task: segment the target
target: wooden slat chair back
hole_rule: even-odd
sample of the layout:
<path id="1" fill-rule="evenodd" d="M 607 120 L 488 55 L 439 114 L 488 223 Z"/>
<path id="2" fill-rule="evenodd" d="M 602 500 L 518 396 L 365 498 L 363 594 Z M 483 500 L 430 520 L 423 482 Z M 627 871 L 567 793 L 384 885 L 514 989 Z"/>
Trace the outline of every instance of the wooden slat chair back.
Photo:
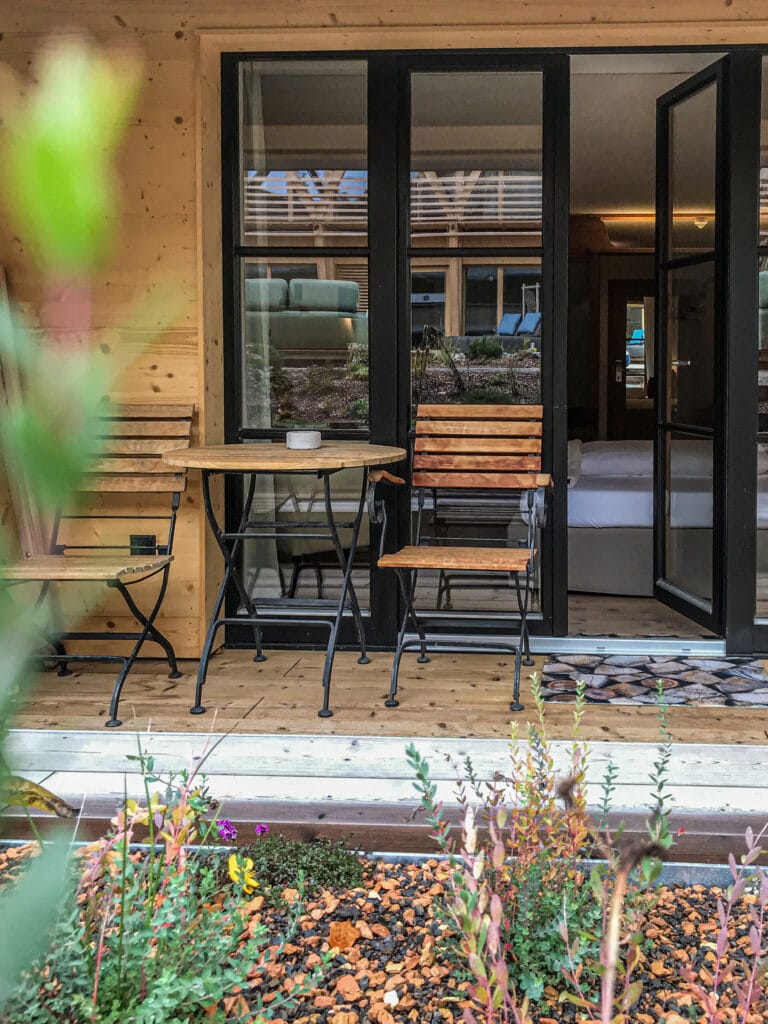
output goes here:
<path id="1" fill-rule="evenodd" d="M 549 476 L 541 471 L 542 406 L 423 405 L 418 408 L 415 429 L 412 483 L 414 488 L 528 489 L 549 486 Z"/>
<path id="2" fill-rule="evenodd" d="M 189 446 L 193 412 L 192 404 L 147 404 L 107 406 L 93 441 L 92 461 L 79 486 L 86 508 L 62 512 L 55 518 L 49 554 L 28 556 L 16 564 L 0 567 L 0 583 L 9 586 L 31 582 L 42 584 L 41 601 L 52 584 L 100 581 L 117 590 L 140 625 L 138 632 L 59 632 L 49 640 L 62 675 L 67 675 L 69 661 L 114 661 L 122 664 L 114 685 L 107 727 L 122 725 L 117 715 L 123 683 L 147 639 L 159 645 L 167 657 L 170 678 L 180 677 L 172 644 L 154 624 L 167 588 L 180 495 L 186 488 L 186 471 L 172 471 L 161 459 L 164 452 Z M 72 640 L 134 640 L 130 655 L 70 654 L 64 644 Z M 144 615 L 128 588 L 158 575 L 159 589 L 151 610 Z M 111 509 L 109 495 L 136 495 L 135 507 L 116 513 Z M 155 542 L 131 546 L 130 537 L 140 524 L 143 537 L 155 537 Z M 144 510 L 155 505 L 167 494 L 167 511 Z M 157 524 L 166 524 L 161 535 Z"/>
<path id="3" fill-rule="evenodd" d="M 419 569 L 438 570 L 441 589 L 447 573 L 499 573 L 514 580 L 520 623 L 520 640 L 495 644 L 468 638 L 467 646 L 494 646 L 515 652 L 514 694 L 510 709 L 522 710 L 519 698 L 520 672 L 523 654 L 530 663 L 527 622 L 531 585 L 535 570 L 537 534 L 542 521 L 546 489 L 551 485 L 551 477 L 541 469 L 542 406 L 458 405 L 420 405 L 417 411 L 412 458 L 412 486 L 417 496 L 416 543 L 380 557 L 377 565 L 397 571 L 405 607 L 393 665 L 388 707 L 399 706 L 396 698 L 399 663 L 405 649 L 420 648 L 419 662 L 428 661 L 426 633 L 413 605 Z M 426 496 L 431 495 L 433 529 L 448 497 L 456 492 L 477 492 L 473 515 L 482 515 L 484 494 L 491 491 L 508 497 L 507 522 L 520 512 L 527 527 L 526 547 L 507 547 L 447 545 L 435 527 L 434 536 L 426 540 L 421 533 Z M 419 640 L 405 639 L 409 622 L 415 627 Z M 514 502 L 518 494 L 523 496 L 515 511 Z M 433 650 L 446 645 L 431 641 Z"/>

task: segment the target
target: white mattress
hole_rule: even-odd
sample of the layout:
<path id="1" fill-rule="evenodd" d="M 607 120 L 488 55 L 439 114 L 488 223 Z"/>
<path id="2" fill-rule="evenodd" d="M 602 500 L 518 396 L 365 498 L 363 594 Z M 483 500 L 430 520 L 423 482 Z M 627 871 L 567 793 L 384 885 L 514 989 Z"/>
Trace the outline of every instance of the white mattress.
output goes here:
<path id="1" fill-rule="evenodd" d="M 568 527 L 628 527 L 653 528 L 653 481 L 651 477 L 582 476 L 576 485 L 568 490 Z M 672 526 L 680 528 L 712 528 L 712 501 L 711 480 L 698 478 L 678 478 L 672 500 Z M 759 482 L 758 505 L 758 527 L 768 527 L 768 477 L 760 477 Z"/>

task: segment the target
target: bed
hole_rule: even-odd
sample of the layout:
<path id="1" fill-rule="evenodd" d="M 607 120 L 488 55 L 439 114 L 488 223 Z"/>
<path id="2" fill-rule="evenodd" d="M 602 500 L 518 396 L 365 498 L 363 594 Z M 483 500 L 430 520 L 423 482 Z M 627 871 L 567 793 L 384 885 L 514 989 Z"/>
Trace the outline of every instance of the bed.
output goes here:
<path id="1" fill-rule="evenodd" d="M 627 596 L 653 596 L 653 443 L 644 441 L 608 441 L 585 443 L 571 441 L 568 453 L 568 556 L 569 590 Z M 712 565 L 712 522 L 711 445 L 705 440 L 674 441 L 670 461 L 675 482 L 671 503 L 671 528 L 675 533 L 670 575 L 686 581 L 686 588 L 704 596 L 711 585 Z M 768 454 L 762 447 L 759 454 L 758 530 L 768 530 Z M 768 532 L 758 538 L 760 572 L 768 570 Z"/>

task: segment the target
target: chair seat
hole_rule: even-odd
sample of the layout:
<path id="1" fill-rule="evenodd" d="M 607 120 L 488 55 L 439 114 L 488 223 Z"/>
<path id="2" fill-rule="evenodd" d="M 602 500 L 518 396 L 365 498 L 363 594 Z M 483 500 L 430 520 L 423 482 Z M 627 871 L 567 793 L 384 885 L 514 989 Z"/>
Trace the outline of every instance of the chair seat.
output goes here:
<path id="1" fill-rule="evenodd" d="M 455 547 L 431 545 L 405 546 L 394 554 L 386 554 L 379 559 L 377 566 L 387 568 L 451 570 L 459 571 L 522 572 L 526 569 L 530 555 L 529 550 L 504 547 Z"/>
<path id="2" fill-rule="evenodd" d="M 33 557 L 11 565 L 0 567 L 0 579 L 11 581 L 107 581 L 130 577 L 132 582 L 167 565 L 173 560 L 173 556 L 126 556 L 84 555 L 74 556 L 53 555 Z"/>

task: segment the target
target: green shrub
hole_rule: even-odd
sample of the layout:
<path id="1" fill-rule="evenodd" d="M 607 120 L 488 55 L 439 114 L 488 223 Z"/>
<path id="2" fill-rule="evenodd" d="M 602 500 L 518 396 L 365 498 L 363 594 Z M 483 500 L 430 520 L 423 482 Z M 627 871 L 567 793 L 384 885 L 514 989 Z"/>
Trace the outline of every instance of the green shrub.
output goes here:
<path id="1" fill-rule="evenodd" d="M 346 409 L 347 415 L 356 420 L 367 421 L 369 417 L 369 400 L 366 398 L 351 400 Z"/>
<path id="2" fill-rule="evenodd" d="M 465 392 L 462 397 L 462 401 L 466 404 L 478 404 L 511 405 L 516 404 L 515 396 L 507 390 L 485 387 L 487 388 L 472 388 Z"/>
<path id="3" fill-rule="evenodd" d="M 501 358 L 503 352 L 503 347 L 501 343 L 498 339 L 491 337 L 478 337 L 471 340 L 468 347 L 468 358 L 473 361 L 482 361 Z"/>
<path id="4" fill-rule="evenodd" d="M 324 889 L 356 888 L 362 884 L 364 875 L 362 865 L 357 855 L 345 849 L 343 843 L 322 839 L 306 842 L 291 839 L 278 834 L 264 836 L 254 843 L 240 849 L 241 854 L 253 860 L 253 871 L 262 888 L 282 889 L 286 887 L 295 887 L 297 878 L 302 874 L 308 894 Z"/>

